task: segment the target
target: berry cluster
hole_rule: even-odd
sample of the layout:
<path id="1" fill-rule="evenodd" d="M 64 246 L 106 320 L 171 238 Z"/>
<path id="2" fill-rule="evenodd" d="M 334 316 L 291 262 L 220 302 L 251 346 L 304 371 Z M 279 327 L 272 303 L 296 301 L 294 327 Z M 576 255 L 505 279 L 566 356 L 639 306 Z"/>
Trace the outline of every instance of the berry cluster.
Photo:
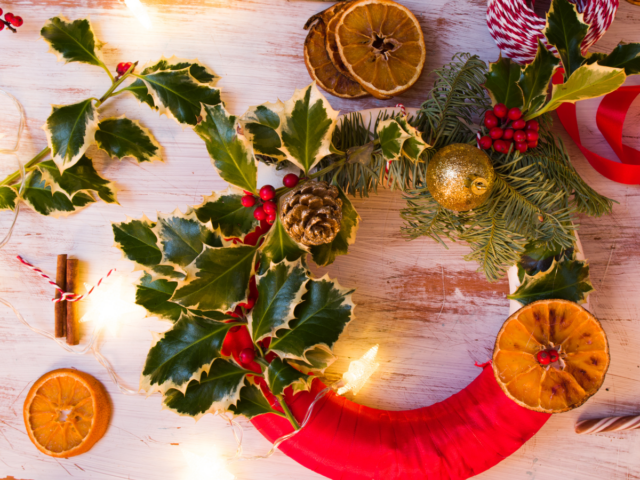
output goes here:
<path id="1" fill-rule="evenodd" d="M 549 350 L 543 350 L 538 352 L 536 356 L 538 362 L 542 365 L 548 365 L 551 363 L 556 363 L 559 359 L 559 355 L 556 349 L 551 349 Z"/>
<path id="2" fill-rule="evenodd" d="M 254 216 L 256 220 L 262 221 L 266 220 L 270 224 L 275 223 L 277 212 L 277 206 L 275 201 L 276 191 L 274 187 L 270 185 L 264 185 L 259 192 L 259 199 L 250 192 L 244 192 L 245 196 L 241 200 L 243 207 L 252 208 L 260 201 L 261 205 L 257 206 L 254 211 Z M 284 187 L 293 188 L 299 183 L 299 177 L 294 174 L 287 174 L 283 180 Z"/>
<path id="3" fill-rule="evenodd" d="M 19 27 L 23 25 L 23 20 L 20 16 L 16 16 L 12 13 L 9 12 L 5 14 L 4 20 L 0 18 L 0 32 L 6 27 L 14 33 L 18 32 L 12 27 Z M 2 8 L 0 8 L 0 17 L 3 12 Z"/>
<path id="4" fill-rule="evenodd" d="M 533 120 L 526 121 L 522 118 L 522 111 L 518 108 L 507 109 L 505 105 L 500 103 L 496 105 L 493 110 L 486 112 L 484 120 L 484 125 L 488 130 L 488 135 L 482 136 L 479 140 L 479 146 L 483 149 L 487 150 L 493 147 L 494 150 L 499 153 L 508 153 L 514 143 L 517 150 L 522 153 L 526 152 L 528 148 L 534 148 L 538 146 L 539 132 L 539 125 L 537 121 Z"/>
<path id="5" fill-rule="evenodd" d="M 134 65 L 130 62 L 122 62 L 117 65 L 116 70 L 118 77 L 120 77 L 129 71 L 129 69 Z"/>

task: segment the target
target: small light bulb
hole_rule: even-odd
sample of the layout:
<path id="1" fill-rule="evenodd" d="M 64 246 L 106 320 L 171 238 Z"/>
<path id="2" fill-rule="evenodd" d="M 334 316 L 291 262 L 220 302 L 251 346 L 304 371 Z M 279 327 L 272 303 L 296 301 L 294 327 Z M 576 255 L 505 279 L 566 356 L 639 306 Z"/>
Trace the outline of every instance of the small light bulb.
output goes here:
<path id="1" fill-rule="evenodd" d="M 215 450 L 211 450 L 207 455 L 199 455 L 185 449 L 181 449 L 187 464 L 187 474 L 184 479 L 195 480 L 234 480 L 235 476 L 229 472 L 226 467 L 226 462 L 218 454 Z"/>
<path id="2" fill-rule="evenodd" d="M 353 361 L 350 363 L 348 371 L 343 374 L 343 381 L 344 385 L 339 388 L 337 394 L 342 395 L 350 391 L 352 392 L 355 397 L 373 373 L 376 371 L 380 364 L 375 362 L 375 360 L 379 346 L 375 345 L 358 360 Z"/>
<path id="3" fill-rule="evenodd" d="M 142 25 L 145 29 L 150 30 L 152 27 L 152 23 L 150 18 L 143 4 L 138 0 L 124 0 L 125 5 L 130 9 L 133 14 Z"/>
<path id="4" fill-rule="evenodd" d="M 101 329 L 107 325 L 115 326 L 124 318 L 134 314 L 142 315 L 144 311 L 140 306 L 136 305 L 133 291 L 125 291 L 123 283 L 123 277 L 120 275 L 114 275 L 107 279 L 88 296 L 83 302 L 86 301 L 90 304 L 87 311 L 80 320 L 80 322 L 94 322 L 97 329 Z M 84 284 L 87 291 L 91 289 L 91 285 Z"/>

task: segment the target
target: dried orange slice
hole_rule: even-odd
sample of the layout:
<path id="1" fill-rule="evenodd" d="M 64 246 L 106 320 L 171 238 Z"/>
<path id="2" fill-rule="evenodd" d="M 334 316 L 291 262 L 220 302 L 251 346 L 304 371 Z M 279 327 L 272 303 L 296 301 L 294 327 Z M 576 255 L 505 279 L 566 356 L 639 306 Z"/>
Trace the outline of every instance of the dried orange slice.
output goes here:
<path id="1" fill-rule="evenodd" d="M 330 59 L 340 73 L 353 80 L 353 78 L 342 60 L 340 56 L 336 38 L 336 29 L 341 18 L 341 14 L 344 8 L 348 4 L 344 3 L 336 11 L 336 13 L 327 21 L 326 32 L 326 49 Z"/>
<path id="2" fill-rule="evenodd" d="M 564 300 L 540 300 L 523 307 L 508 318 L 497 336 L 493 357 L 493 368 L 496 379 L 506 395 L 522 406 L 532 410 L 549 413 L 559 413 L 578 407 L 599 390 L 602 384 L 610 362 L 609 349 L 606 335 L 600 323 L 592 314 L 576 303 Z"/>
<path id="3" fill-rule="evenodd" d="M 44 375 L 33 384 L 26 398 L 23 409 L 24 422 L 30 439 L 41 452 L 53 457 L 64 458 L 75 456 L 87 452 L 106 432 L 111 415 L 111 407 L 107 393 L 102 384 L 91 375 L 71 369 L 58 369 Z"/>
<path id="4" fill-rule="evenodd" d="M 358 0 L 347 5 L 340 14 L 340 19 L 336 28 L 336 39 L 340 56 L 352 77 L 357 81 L 370 93 L 378 98 L 389 98 L 405 91 L 417 81 L 424 67 L 426 51 L 422 30 L 416 17 L 405 7 L 391 0 Z"/>
<path id="5" fill-rule="evenodd" d="M 326 46 L 327 21 L 331 18 L 339 8 L 335 6 L 310 19 L 315 21 L 310 28 L 304 46 L 305 63 L 312 79 L 316 81 L 319 86 L 329 93 L 338 97 L 354 99 L 369 95 L 367 91 L 357 82 L 341 73 L 336 67 L 329 56 Z M 307 26 L 311 25 L 308 21 Z"/>

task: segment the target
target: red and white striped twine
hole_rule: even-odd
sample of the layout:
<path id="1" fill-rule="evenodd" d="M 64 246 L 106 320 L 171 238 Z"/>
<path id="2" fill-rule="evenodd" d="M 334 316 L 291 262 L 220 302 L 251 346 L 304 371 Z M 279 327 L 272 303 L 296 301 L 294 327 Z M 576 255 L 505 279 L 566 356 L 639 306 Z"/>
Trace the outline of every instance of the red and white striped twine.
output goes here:
<path id="1" fill-rule="evenodd" d="M 575 429 L 576 433 L 581 434 L 589 434 L 636 429 L 640 428 L 640 416 L 624 416 L 622 417 L 610 417 L 599 419 L 595 419 L 585 420 L 577 423 Z"/>
<path id="2" fill-rule="evenodd" d="M 401 111 L 404 116 L 408 115 L 406 109 L 404 105 L 400 103 L 398 103 L 397 105 L 396 103 L 396 108 L 400 108 Z"/>
<path id="3" fill-rule="evenodd" d="M 61 293 L 61 297 L 52 299 L 52 302 L 57 303 L 62 301 L 77 302 L 90 295 L 96 288 L 100 286 L 103 281 L 116 271 L 116 268 L 109 270 L 106 276 L 102 277 L 86 294 L 79 295 L 71 292 L 65 292 L 46 274 L 40 269 L 31 264 L 18 255 L 16 258 L 24 265 L 28 267 L 42 277 L 59 292 Z"/>

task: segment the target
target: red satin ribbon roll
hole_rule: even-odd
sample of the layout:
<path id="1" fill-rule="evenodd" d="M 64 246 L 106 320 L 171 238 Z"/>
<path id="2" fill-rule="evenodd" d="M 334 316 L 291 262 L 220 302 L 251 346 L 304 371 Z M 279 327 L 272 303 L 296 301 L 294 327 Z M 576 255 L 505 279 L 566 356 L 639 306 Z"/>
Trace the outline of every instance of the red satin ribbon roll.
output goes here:
<path id="1" fill-rule="evenodd" d="M 550 415 L 529 410 L 519 406 L 504 394 L 495 379 L 492 369 L 489 364 L 469 386 L 445 400 L 430 406 L 410 411 L 387 411 L 361 406 L 331 392 L 317 403 L 308 424 L 297 435 L 281 444 L 280 450 L 304 466 L 331 479 L 350 480 L 398 480 L 402 479 L 461 480 L 474 476 L 492 467 L 515 452 L 545 424 Z M 272 414 L 252 418 L 253 425 L 271 442 L 293 430 L 288 420 Z M 291 396 L 290 388 L 285 399 L 296 419 L 301 422 L 313 398 L 325 386 L 317 379 L 310 391 Z"/>
<path id="2" fill-rule="evenodd" d="M 640 151 L 623 144 L 622 139 L 622 130 L 629 108 L 640 92 L 640 86 L 627 86 L 620 88 L 604 97 L 597 111 L 596 122 L 601 133 L 619 158 L 621 163 L 610 160 L 595 153 L 583 146 L 581 142 L 577 120 L 575 104 L 564 103 L 557 109 L 558 117 L 569 135 L 590 163 L 600 174 L 609 179 L 622 184 L 640 184 Z"/>

